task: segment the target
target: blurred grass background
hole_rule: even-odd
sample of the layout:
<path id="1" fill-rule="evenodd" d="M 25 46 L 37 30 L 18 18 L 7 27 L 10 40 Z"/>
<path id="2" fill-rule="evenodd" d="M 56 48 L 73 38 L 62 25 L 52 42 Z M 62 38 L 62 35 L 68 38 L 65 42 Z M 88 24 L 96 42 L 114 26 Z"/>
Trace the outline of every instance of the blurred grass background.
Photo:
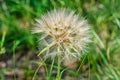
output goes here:
<path id="1" fill-rule="evenodd" d="M 36 35 L 31 34 L 31 28 L 34 28 L 33 24 L 35 19 L 40 17 L 40 16 L 46 12 L 55 8 L 68 8 L 74 10 L 83 17 L 87 20 L 91 27 L 91 31 L 93 36 L 93 42 L 89 47 L 90 49 L 84 61 L 80 61 L 78 65 L 82 65 L 78 74 L 76 74 L 76 69 L 71 69 L 67 71 L 66 72 L 63 76 L 63 80 L 89 80 L 87 79 L 96 80 L 119 80 L 120 78 L 120 25 L 120 0 L 0 0 L 0 80 L 11 80 L 15 79 L 20 80 L 26 79 L 24 80 L 31 80 L 34 73 L 38 66 L 37 62 L 39 62 L 39 58 L 37 57 L 38 51 L 37 44 L 37 40 Z M 44 69 L 40 68 L 39 72 L 37 75 L 36 79 L 40 80 L 44 80 L 41 78 L 41 74 Z M 46 65 L 51 65 L 51 62 L 47 62 Z M 13 74 L 15 70 L 16 74 Z"/>

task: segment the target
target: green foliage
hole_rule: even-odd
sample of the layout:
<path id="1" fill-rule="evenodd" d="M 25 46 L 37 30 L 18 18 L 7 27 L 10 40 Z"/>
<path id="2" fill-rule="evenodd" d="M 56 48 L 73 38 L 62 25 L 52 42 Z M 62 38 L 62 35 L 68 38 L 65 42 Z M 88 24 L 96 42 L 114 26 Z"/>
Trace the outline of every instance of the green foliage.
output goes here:
<path id="1" fill-rule="evenodd" d="M 39 17 L 46 12 L 55 8 L 68 8 L 74 10 L 81 15 L 86 18 L 91 27 L 91 33 L 93 36 L 93 42 L 88 46 L 90 49 L 87 56 L 84 61 L 80 61 L 80 68 L 77 75 L 80 76 L 84 76 L 84 74 L 81 69 L 85 67 L 82 65 L 87 65 L 90 70 L 88 69 L 85 74 L 88 79 L 88 75 L 89 73 L 89 79 L 94 80 L 103 80 L 101 79 L 108 80 L 119 80 L 120 78 L 120 70 L 119 66 L 120 66 L 119 62 L 120 50 L 120 8 L 119 6 L 120 0 L 1 0 L 0 3 L 0 59 L 4 52 L 7 56 L 10 52 L 11 56 L 13 54 L 13 49 L 17 51 L 26 50 L 36 50 L 36 49 L 38 45 L 37 41 L 36 36 L 31 33 L 31 29 L 32 29 L 35 18 Z M 52 71 L 53 67 L 55 67 L 52 62 L 50 69 L 50 71 L 48 77 L 52 75 Z M 4 80 L 4 71 L 0 71 L 0 79 Z M 25 75 L 33 74 L 33 71 L 25 71 Z M 70 70 L 72 71 L 68 71 L 66 72 L 73 74 L 74 76 L 75 70 Z M 16 41 L 16 45 L 15 47 L 15 43 Z M 19 54 L 20 53 L 15 53 L 17 54 Z"/>

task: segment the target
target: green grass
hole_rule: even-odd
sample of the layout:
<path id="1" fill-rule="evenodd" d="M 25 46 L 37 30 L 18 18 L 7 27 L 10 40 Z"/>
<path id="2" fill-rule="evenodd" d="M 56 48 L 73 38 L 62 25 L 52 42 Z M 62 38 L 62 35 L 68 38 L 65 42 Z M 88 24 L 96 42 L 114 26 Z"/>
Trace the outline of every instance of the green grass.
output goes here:
<path id="1" fill-rule="evenodd" d="M 22 71 L 24 76 L 21 78 L 22 76 L 18 77 L 18 78 L 31 80 L 32 79 L 39 79 L 42 77 L 46 77 L 51 80 L 55 79 L 56 77 L 57 76 L 63 76 L 60 78 L 64 78 L 64 80 L 68 80 L 68 78 L 74 79 L 79 78 L 77 79 L 94 80 L 119 80 L 120 78 L 120 62 L 119 64 L 120 58 L 120 8 L 119 6 L 120 0 L 1 0 L 0 2 L 0 80 L 7 80 L 9 77 L 10 76 L 6 77 L 6 73 L 15 69 L 23 70 Z M 34 23 L 36 18 L 38 18 L 43 14 L 48 11 L 53 9 L 55 8 L 68 8 L 74 10 L 83 17 L 87 20 L 91 27 L 92 43 L 88 46 L 89 48 L 86 57 L 83 57 L 78 63 L 78 67 L 73 69 L 68 69 L 61 64 L 61 66 L 58 66 L 56 61 L 49 60 L 43 61 L 44 60 L 38 58 L 37 55 L 39 54 L 38 47 L 37 39 L 37 35 L 33 35 L 30 30 L 34 27 L 33 24 Z M 17 80 L 16 74 L 13 74 L 14 77 L 10 77 L 11 78 L 15 80 Z M 3 63 L 2 62 L 6 63 L 6 67 L 1 67 Z M 7 65 L 7 61 L 12 61 L 12 63 Z M 37 57 L 36 59 L 32 59 L 34 58 L 30 56 L 33 55 Z M 59 73 L 59 75 L 56 75 L 56 73 Z M 44 71 L 46 71 L 45 74 L 44 76 Z"/>

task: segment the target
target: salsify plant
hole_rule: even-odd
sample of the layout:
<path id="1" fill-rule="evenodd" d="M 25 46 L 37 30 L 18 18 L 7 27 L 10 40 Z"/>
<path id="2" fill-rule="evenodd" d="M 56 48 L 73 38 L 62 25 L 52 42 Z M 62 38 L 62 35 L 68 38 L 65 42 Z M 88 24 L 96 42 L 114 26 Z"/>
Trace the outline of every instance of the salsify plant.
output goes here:
<path id="1" fill-rule="evenodd" d="M 90 28 L 86 21 L 78 15 L 73 11 L 66 9 L 55 9 L 42 15 L 40 19 L 36 19 L 35 28 L 34 26 L 33 33 L 36 33 L 41 34 L 40 39 L 39 37 L 40 45 L 41 45 L 45 46 L 41 49 L 40 48 L 40 53 L 37 55 L 43 54 L 45 59 L 50 58 L 55 58 L 56 56 L 60 56 L 62 61 L 63 59 L 69 60 L 73 58 L 78 59 L 80 59 L 86 50 L 87 44 L 92 41 L 90 39 L 90 33 L 89 35 L 90 30 L 89 30 Z"/>

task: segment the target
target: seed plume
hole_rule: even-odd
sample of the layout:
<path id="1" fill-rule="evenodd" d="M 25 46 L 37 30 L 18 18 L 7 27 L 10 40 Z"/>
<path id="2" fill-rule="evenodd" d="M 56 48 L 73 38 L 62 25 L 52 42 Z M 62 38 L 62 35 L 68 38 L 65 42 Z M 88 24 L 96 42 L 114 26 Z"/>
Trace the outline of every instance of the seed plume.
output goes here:
<path id="1" fill-rule="evenodd" d="M 44 47 L 41 50 L 40 48 L 40 53 L 37 55 L 43 54 L 45 59 L 50 57 L 53 58 L 57 56 L 62 56 L 63 60 L 64 58 L 66 59 L 75 58 L 79 59 L 82 55 L 83 54 L 82 52 L 86 51 L 86 47 L 89 42 L 91 41 L 90 38 L 89 30 L 89 26 L 85 20 L 78 15 L 73 11 L 72 11 L 65 9 L 55 9 L 42 15 L 40 19 L 36 19 L 35 28 L 34 26 L 33 33 L 37 33 L 42 35 L 40 36 L 39 40 L 40 44 L 39 45 Z"/>

